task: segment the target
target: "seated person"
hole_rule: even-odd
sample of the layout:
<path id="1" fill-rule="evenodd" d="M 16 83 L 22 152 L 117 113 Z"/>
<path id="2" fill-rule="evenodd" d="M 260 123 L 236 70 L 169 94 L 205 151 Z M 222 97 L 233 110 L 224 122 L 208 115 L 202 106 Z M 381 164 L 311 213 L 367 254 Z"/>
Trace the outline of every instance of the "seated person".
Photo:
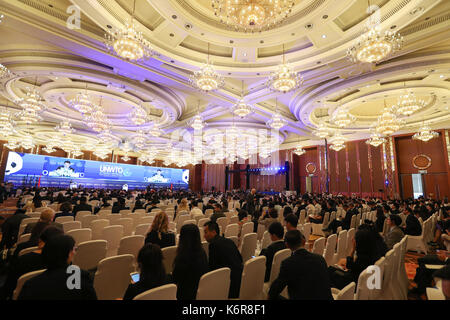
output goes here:
<path id="1" fill-rule="evenodd" d="M 323 257 L 317 254 L 311 253 L 304 248 L 305 242 L 305 238 L 299 230 L 291 230 L 286 233 L 285 238 L 286 246 L 292 251 L 292 255 L 281 262 L 280 271 L 278 276 L 271 285 L 269 292 L 269 299 L 273 300 L 282 299 L 280 295 L 283 290 L 287 286 L 289 297 L 292 300 L 333 300 L 328 273 L 327 272 L 327 265 Z"/>
<path id="2" fill-rule="evenodd" d="M 386 245 L 389 250 L 393 248 L 395 244 L 401 241 L 404 236 L 404 234 L 400 226 L 402 222 L 402 220 L 399 216 L 395 214 L 391 214 L 387 219 L 388 229 L 388 231 L 384 238 Z"/>
<path id="3" fill-rule="evenodd" d="M 140 250 L 138 254 L 137 261 L 140 272 L 139 281 L 128 286 L 123 298 L 125 300 L 131 300 L 140 294 L 151 289 L 167 284 L 171 282 L 171 277 L 167 275 L 163 262 L 163 258 L 161 249 L 157 244 L 146 243 Z"/>
<path id="4" fill-rule="evenodd" d="M 168 217 L 166 213 L 160 211 L 154 218 L 150 231 L 146 236 L 145 243 L 151 243 L 159 245 L 161 249 L 162 248 L 171 246 L 175 246 L 175 233 L 169 232 L 168 227 L 169 223 L 168 222 Z"/>
<path id="5" fill-rule="evenodd" d="M 75 241 L 71 236 L 65 235 L 58 235 L 49 239 L 42 250 L 42 259 L 47 270 L 41 274 L 25 282 L 17 300 L 97 300 L 96 293 L 94 289 L 92 280 L 86 271 L 81 270 L 81 281 L 79 287 L 69 288 L 68 284 L 73 273 L 68 272 L 68 268 L 72 261 L 74 255 Z"/>
<path id="6" fill-rule="evenodd" d="M 258 223 L 263 225 L 265 226 L 265 230 L 267 230 L 270 225 L 274 222 L 277 222 L 278 220 L 278 214 L 276 209 L 275 208 L 271 208 L 267 211 L 266 211 L 259 217 L 258 222 Z"/>
<path id="7" fill-rule="evenodd" d="M 416 270 L 416 274 L 413 281 L 417 284 L 417 287 L 410 290 L 410 293 L 415 294 L 421 295 L 425 293 L 427 287 L 432 287 L 433 275 L 436 269 L 428 269 L 425 265 L 439 265 L 446 266 L 450 265 L 449 253 L 444 250 L 438 250 L 437 254 L 427 255 L 418 259 L 418 264 L 419 266 Z"/>
<path id="8" fill-rule="evenodd" d="M 219 203 L 215 203 L 214 206 L 214 212 L 211 216 L 209 221 L 216 222 L 218 218 L 222 217 L 226 217 L 226 216 L 223 212 L 222 207 Z"/>
<path id="9" fill-rule="evenodd" d="M 74 216 L 72 213 L 72 204 L 69 202 L 65 202 L 61 204 L 60 208 L 60 212 L 57 212 L 54 216 L 53 222 L 56 218 L 64 216 Z"/>
<path id="10" fill-rule="evenodd" d="M 285 224 L 287 231 L 296 230 L 297 230 L 298 220 L 297 216 L 293 214 L 289 214 L 291 215 L 286 216 L 285 220 Z"/>
<path id="11" fill-rule="evenodd" d="M 268 231 L 270 235 L 272 242 L 267 248 L 262 249 L 260 255 L 266 257 L 266 263 L 265 282 L 268 282 L 270 280 L 270 276 L 273 260 L 275 253 L 283 249 L 287 249 L 283 239 L 284 233 L 284 229 L 280 222 L 274 222 L 269 226 Z"/>
<path id="12" fill-rule="evenodd" d="M 404 233 L 407 235 L 416 236 L 420 236 L 422 232 L 422 227 L 418 219 L 413 213 L 412 209 L 410 208 L 405 208 L 407 209 L 403 212 L 407 215 L 406 220 L 406 226 L 404 229 Z"/>
<path id="13" fill-rule="evenodd" d="M 77 212 L 82 211 L 88 211 L 92 213 L 93 212 L 92 207 L 92 205 L 87 204 L 87 198 L 83 196 L 82 196 L 79 201 L 80 201 L 80 204 L 74 206 L 73 211 L 73 215 L 76 217 Z"/>

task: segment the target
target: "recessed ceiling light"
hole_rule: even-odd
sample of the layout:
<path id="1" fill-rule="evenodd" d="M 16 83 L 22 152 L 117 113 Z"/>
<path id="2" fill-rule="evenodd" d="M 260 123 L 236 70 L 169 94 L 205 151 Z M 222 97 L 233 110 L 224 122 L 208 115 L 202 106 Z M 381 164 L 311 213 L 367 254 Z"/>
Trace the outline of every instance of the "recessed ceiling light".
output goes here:
<path id="1" fill-rule="evenodd" d="M 440 75 L 440 77 L 442 80 L 445 76 L 444 75 Z"/>
<path id="2" fill-rule="evenodd" d="M 327 37 L 324 33 L 322 36 L 323 40 L 324 39 Z"/>
<path id="3" fill-rule="evenodd" d="M 177 19 L 177 15 L 172 15 L 172 17 L 173 19 Z"/>
<path id="4" fill-rule="evenodd" d="M 322 15 L 324 16 L 321 18 L 326 19 L 328 18 L 328 15 Z"/>
<path id="5" fill-rule="evenodd" d="M 243 56 L 246 57 L 247 55 L 247 53 L 243 53 Z"/>
<path id="6" fill-rule="evenodd" d="M 231 44 L 235 42 L 232 40 L 229 41 L 230 45 Z"/>
<path id="7" fill-rule="evenodd" d="M 260 43 L 263 44 L 264 42 L 264 40 L 261 40 Z"/>
<path id="8" fill-rule="evenodd" d="M 171 32 L 170 37 L 174 37 L 174 34 L 172 33 Z"/>
<path id="9" fill-rule="evenodd" d="M 394 29 L 398 26 L 394 25 L 390 27 L 392 28 L 390 29 Z"/>

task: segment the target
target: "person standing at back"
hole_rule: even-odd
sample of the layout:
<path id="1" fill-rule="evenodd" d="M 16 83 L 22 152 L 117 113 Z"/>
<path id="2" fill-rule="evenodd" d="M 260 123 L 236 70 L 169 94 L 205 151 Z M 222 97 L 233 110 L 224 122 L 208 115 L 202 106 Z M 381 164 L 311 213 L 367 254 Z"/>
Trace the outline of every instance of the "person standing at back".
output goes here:
<path id="1" fill-rule="evenodd" d="M 215 222 L 210 221 L 204 224 L 204 231 L 205 239 L 209 244 L 209 270 L 212 271 L 221 268 L 226 267 L 231 269 L 229 298 L 238 298 L 240 289 L 241 278 L 243 267 L 243 262 L 241 254 L 233 241 L 219 235 L 220 232 L 218 224 Z"/>
<path id="2" fill-rule="evenodd" d="M 280 299 L 280 294 L 287 285 L 290 300 L 333 300 L 326 262 L 322 256 L 309 252 L 304 248 L 305 242 L 305 238 L 299 230 L 291 230 L 286 233 L 285 238 L 286 246 L 292 251 L 292 255 L 281 262 L 279 275 L 272 284 L 269 291 L 269 299 L 273 300 Z"/>

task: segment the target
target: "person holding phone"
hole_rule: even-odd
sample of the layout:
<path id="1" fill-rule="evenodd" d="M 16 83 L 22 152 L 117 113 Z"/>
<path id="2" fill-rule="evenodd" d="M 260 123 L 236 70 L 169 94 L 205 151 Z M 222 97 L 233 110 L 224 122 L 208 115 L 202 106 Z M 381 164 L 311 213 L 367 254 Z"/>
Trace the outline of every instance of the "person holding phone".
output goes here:
<path id="1" fill-rule="evenodd" d="M 136 283 L 131 283 L 128 287 L 123 298 L 125 300 L 131 300 L 136 296 L 148 290 L 170 283 L 172 279 L 166 273 L 162 259 L 163 259 L 162 252 L 159 246 L 150 243 L 143 246 L 138 254 L 137 261 L 140 272 L 139 276 L 135 275 L 132 275 L 132 280 Z"/>

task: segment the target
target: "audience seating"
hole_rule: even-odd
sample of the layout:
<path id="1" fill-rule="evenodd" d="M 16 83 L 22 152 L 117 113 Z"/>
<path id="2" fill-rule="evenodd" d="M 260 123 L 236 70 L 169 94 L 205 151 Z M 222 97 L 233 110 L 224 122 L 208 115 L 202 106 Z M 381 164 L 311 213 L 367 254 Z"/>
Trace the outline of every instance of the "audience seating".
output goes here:
<path id="1" fill-rule="evenodd" d="M 19 230 L 18 235 L 22 235 L 27 225 L 31 223 L 35 223 L 39 221 L 40 218 L 24 218 L 21 222 L 20 227 L 19 225 Z"/>
<path id="2" fill-rule="evenodd" d="M 261 250 L 267 248 L 272 242 L 270 235 L 271 234 L 267 231 L 265 231 L 263 235 L 262 241 L 261 244 Z"/>
<path id="3" fill-rule="evenodd" d="M 225 237 L 230 237 L 234 236 L 238 237 L 239 233 L 239 225 L 237 224 L 230 224 L 226 226 L 224 234 Z"/>
<path id="4" fill-rule="evenodd" d="M 349 284 L 341 290 L 335 289 L 337 288 L 332 288 L 332 293 L 334 300 L 354 300 L 355 298 L 355 293 L 354 295 L 356 285 L 355 282 L 352 282 Z"/>
<path id="5" fill-rule="evenodd" d="M 337 239 L 337 235 L 335 234 L 331 234 L 327 239 L 325 249 L 323 255 L 324 258 L 327 263 L 328 266 L 330 266 L 334 264 L 334 257 Z"/>
<path id="6" fill-rule="evenodd" d="M 106 257 L 107 247 L 107 241 L 103 240 L 92 240 L 90 241 L 83 242 L 79 244 L 76 252 L 73 258 L 73 265 L 77 265 L 82 269 L 87 271 L 95 269 L 100 261 Z"/>
<path id="7" fill-rule="evenodd" d="M 171 247 L 166 247 L 161 249 L 162 253 L 164 266 L 166 270 L 167 275 L 168 274 L 172 273 L 173 267 L 173 263 L 175 259 L 177 250 L 177 246 L 169 246 Z"/>
<path id="8" fill-rule="evenodd" d="M 65 234 L 72 236 L 74 239 L 77 246 L 80 243 L 92 240 L 92 233 L 91 229 L 87 228 L 83 228 L 81 229 L 75 229 L 68 232 Z"/>
<path id="9" fill-rule="evenodd" d="M 229 237 L 225 237 L 233 241 L 237 248 L 239 244 L 239 238 L 236 236 L 227 236 Z"/>
<path id="10" fill-rule="evenodd" d="M 26 233 L 28 234 L 24 234 L 20 235 L 17 241 L 17 245 L 18 244 L 29 241 L 30 237 L 31 237 L 31 233 Z"/>
<path id="11" fill-rule="evenodd" d="M 291 255 L 291 250 L 289 249 L 284 249 L 277 252 L 276 252 L 273 258 L 273 260 L 271 270 L 269 281 L 264 284 L 263 292 L 266 297 L 268 293 L 271 285 L 274 280 L 278 277 L 281 265 L 281 262 L 287 258 Z"/>
<path id="12" fill-rule="evenodd" d="M 346 252 L 345 250 L 347 256 L 350 255 L 351 252 L 353 248 L 353 240 L 355 236 L 356 230 L 355 228 L 350 228 L 347 232 L 346 248 Z"/>
<path id="13" fill-rule="evenodd" d="M 266 256 L 261 256 L 259 257 L 253 258 L 245 262 L 242 274 L 240 290 L 239 299 L 242 300 L 259 300 L 264 299 L 263 294 L 264 280 L 265 276 L 266 262 Z"/>
<path id="14" fill-rule="evenodd" d="M 135 257 L 130 254 L 124 254 L 103 259 L 99 261 L 96 273 L 94 279 L 94 288 L 97 294 L 97 298 L 100 300 L 114 300 L 123 297 L 127 288 L 130 283 L 130 273 L 134 272 L 134 268 L 133 264 Z"/>
<path id="15" fill-rule="evenodd" d="M 74 221 L 74 217 L 72 216 L 60 216 L 62 217 L 57 217 L 55 220 L 56 223 L 61 223 L 62 225 L 62 223 Z"/>
<path id="16" fill-rule="evenodd" d="M 167 284 L 144 292 L 136 296 L 133 300 L 176 300 L 177 286 L 174 284 Z"/>
<path id="17" fill-rule="evenodd" d="M 240 250 L 244 264 L 247 260 L 251 259 L 255 252 L 257 244 L 257 234 L 255 233 L 248 233 L 243 236 Z"/>
<path id="18" fill-rule="evenodd" d="M 23 275 L 18 279 L 16 287 L 13 293 L 13 300 L 17 300 L 19 296 L 23 286 L 26 281 L 32 278 L 41 274 L 46 271 L 46 269 L 42 269 L 40 270 L 34 271 L 27 273 Z"/>
<path id="19" fill-rule="evenodd" d="M 92 212 L 88 211 L 80 211 L 76 213 L 75 217 L 75 221 L 79 221 L 81 222 L 83 217 L 87 216 L 92 215 Z"/>
<path id="20" fill-rule="evenodd" d="M 431 218 L 429 218 L 423 223 L 422 234 L 419 236 L 408 236 L 408 239 L 407 250 L 412 250 L 420 252 L 422 252 L 426 255 L 428 253 L 426 241 L 428 234 L 431 230 L 431 226 L 432 222 Z"/>
<path id="21" fill-rule="evenodd" d="M 230 280 L 231 268 L 221 268 L 216 270 L 209 272 L 203 275 L 200 279 L 196 296 L 196 300 L 227 300 L 229 292 L 230 286 Z"/>
<path id="22" fill-rule="evenodd" d="M 120 241 L 124 234 L 123 231 L 124 229 L 122 225 L 114 225 L 103 228 L 101 235 L 101 239 L 106 240 L 108 245 L 108 249 L 107 254 L 108 257 L 116 255 L 117 253 L 118 248 L 120 244 Z"/>
<path id="23" fill-rule="evenodd" d="M 346 252 L 347 246 L 347 230 L 344 230 L 339 233 L 339 234 L 337 242 L 337 247 L 335 255 L 334 253 L 333 263 L 335 264 L 341 259 L 346 257 L 347 256 Z"/>
<path id="24" fill-rule="evenodd" d="M 90 225 L 92 221 L 100 219 L 99 218 L 99 217 L 95 215 L 87 215 L 83 217 L 79 220 L 82 224 L 82 228 L 88 228 Z"/>
<path id="25" fill-rule="evenodd" d="M 101 239 L 103 229 L 108 226 L 110 225 L 110 221 L 106 219 L 98 219 L 93 221 L 92 221 L 89 226 L 89 227 L 92 231 L 92 240 L 97 240 Z"/>
<path id="26" fill-rule="evenodd" d="M 18 254 L 18 256 L 21 256 L 29 253 L 39 249 L 39 247 L 37 246 L 32 246 L 34 247 L 29 247 L 21 250 Z"/>
<path id="27" fill-rule="evenodd" d="M 323 256 L 324 250 L 325 248 L 326 238 L 322 237 L 316 240 L 315 241 L 313 245 L 312 252 L 312 253 L 319 254 L 317 255 Z"/>
<path id="28" fill-rule="evenodd" d="M 123 237 L 120 241 L 119 247 L 118 250 L 118 255 L 131 254 L 136 258 L 137 258 L 139 251 L 144 245 L 144 243 L 145 237 L 141 235 L 132 235 L 134 236 L 129 236 Z"/>
<path id="29" fill-rule="evenodd" d="M 139 224 L 135 229 L 134 235 L 141 235 L 145 237 L 147 234 L 151 226 L 151 224 Z"/>
<path id="30" fill-rule="evenodd" d="M 68 222 L 62 223 L 63 229 L 65 233 L 69 232 L 71 230 L 77 229 L 81 229 L 82 227 L 82 225 L 80 221 L 70 221 L 72 222 Z"/>
<path id="31" fill-rule="evenodd" d="M 111 222 L 111 225 L 119 225 L 123 226 L 124 229 L 123 234 L 124 236 L 128 236 L 132 235 L 133 229 L 133 219 L 129 218 L 122 218 L 113 224 Z"/>

